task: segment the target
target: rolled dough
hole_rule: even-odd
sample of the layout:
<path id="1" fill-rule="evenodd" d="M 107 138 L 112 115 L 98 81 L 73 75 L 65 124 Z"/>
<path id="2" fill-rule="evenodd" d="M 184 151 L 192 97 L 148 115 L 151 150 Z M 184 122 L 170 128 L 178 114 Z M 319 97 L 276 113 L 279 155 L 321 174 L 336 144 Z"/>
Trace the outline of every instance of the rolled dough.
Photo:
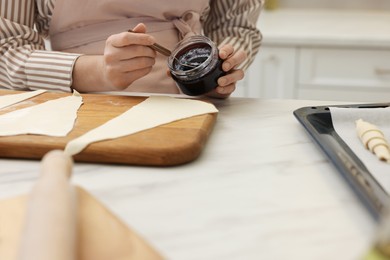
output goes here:
<path id="1" fill-rule="evenodd" d="M 65 148 L 65 153 L 72 155 L 78 154 L 90 144 L 94 142 L 122 137 L 164 124 L 190 117 L 210 113 L 217 113 L 218 111 L 214 105 L 203 101 L 184 99 L 180 99 L 167 96 L 152 96 L 115 118 L 100 126 L 69 142 Z"/>
<path id="2" fill-rule="evenodd" d="M 37 91 L 32 91 L 19 94 L 12 94 L 0 96 L 0 109 L 7 107 L 25 100 L 41 94 L 47 91 L 45 90 L 35 90 Z"/>
<path id="3" fill-rule="evenodd" d="M 74 91 L 73 95 L 48 101 L 44 103 L 6 113 L 0 116 L 0 136 L 5 136 L 25 134 L 32 134 L 54 136 L 66 136 L 72 129 L 77 116 L 77 112 L 82 103 L 82 97 L 78 92 Z"/>

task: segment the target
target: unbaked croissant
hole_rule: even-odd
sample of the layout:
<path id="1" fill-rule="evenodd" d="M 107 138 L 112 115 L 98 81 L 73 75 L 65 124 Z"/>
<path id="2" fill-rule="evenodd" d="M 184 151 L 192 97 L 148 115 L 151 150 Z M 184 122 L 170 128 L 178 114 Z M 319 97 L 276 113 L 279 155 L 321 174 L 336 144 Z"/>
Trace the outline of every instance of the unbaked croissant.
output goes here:
<path id="1" fill-rule="evenodd" d="M 356 121 L 356 128 L 360 139 L 365 147 L 373 153 L 381 160 L 390 163 L 390 151 L 389 144 L 385 138 L 383 133 L 377 126 L 360 119 Z"/>

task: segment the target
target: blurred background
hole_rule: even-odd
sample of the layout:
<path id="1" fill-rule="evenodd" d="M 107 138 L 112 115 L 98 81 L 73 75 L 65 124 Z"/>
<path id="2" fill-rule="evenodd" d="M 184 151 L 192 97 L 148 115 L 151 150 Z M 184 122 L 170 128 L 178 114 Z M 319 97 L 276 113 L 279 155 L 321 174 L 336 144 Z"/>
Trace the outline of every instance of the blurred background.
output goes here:
<path id="1" fill-rule="evenodd" d="M 258 26 L 263 35 L 263 41 L 261 49 L 254 62 L 248 71 L 246 77 L 238 86 L 235 96 L 259 98 L 306 99 L 312 100 L 374 102 L 390 102 L 390 1 L 386 0 L 275 0 L 267 0 L 258 22 Z"/>
<path id="2" fill-rule="evenodd" d="M 274 2 L 279 2 L 280 7 L 287 8 L 327 8 L 350 9 L 375 9 L 390 8 L 390 1 L 386 0 L 325 0 L 327 1 L 321 0 L 279 0 Z M 270 0 L 271 2 L 275 0 Z"/>

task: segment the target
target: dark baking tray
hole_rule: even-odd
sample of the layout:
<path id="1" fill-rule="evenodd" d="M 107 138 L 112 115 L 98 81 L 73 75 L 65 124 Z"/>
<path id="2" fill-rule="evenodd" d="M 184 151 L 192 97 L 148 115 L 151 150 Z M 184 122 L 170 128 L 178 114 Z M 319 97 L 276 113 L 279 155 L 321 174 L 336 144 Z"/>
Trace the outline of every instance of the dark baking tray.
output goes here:
<path id="1" fill-rule="evenodd" d="M 329 107 L 360 108 L 368 108 L 389 107 L 390 103 L 375 104 L 347 105 L 321 106 L 302 107 L 293 112 L 294 115 L 326 155 L 331 162 L 347 181 L 358 196 L 368 209 L 374 218 L 378 220 L 384 214 L 385 205 L 389 205 L 390 197 L 384 189 L 355 154 L 345 143 L 335 131 L 332 122 Z"/>

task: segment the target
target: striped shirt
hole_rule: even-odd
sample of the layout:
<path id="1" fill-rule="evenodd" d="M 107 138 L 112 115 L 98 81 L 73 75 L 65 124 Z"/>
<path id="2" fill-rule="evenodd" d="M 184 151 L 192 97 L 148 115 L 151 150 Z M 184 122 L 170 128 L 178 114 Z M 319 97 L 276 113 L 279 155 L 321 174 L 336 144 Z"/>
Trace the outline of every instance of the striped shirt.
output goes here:
<path id="1" fill-rule="evenodd" d="M 49 27 L 55 4 L 55 0 L 0 0 L 0 88 L 20 90 L 28 90 L 43 89 L 65 91 L 71 91 L 73 66 L 80 54 L 68 53 L 46 50 L 44 39 L 48 37 Z M 210 38 L 219 45 L 230 43 L 237 49 L 243 49 L 248 53 L 248 60 L 241 66 L 245 69 L 250 65 L 259 49 L 262 36 L 256 26 L 257 21 L 262 5 L 263 0 L 210 0 L 210 10 L 202 18 L 204 34 Z"/>

